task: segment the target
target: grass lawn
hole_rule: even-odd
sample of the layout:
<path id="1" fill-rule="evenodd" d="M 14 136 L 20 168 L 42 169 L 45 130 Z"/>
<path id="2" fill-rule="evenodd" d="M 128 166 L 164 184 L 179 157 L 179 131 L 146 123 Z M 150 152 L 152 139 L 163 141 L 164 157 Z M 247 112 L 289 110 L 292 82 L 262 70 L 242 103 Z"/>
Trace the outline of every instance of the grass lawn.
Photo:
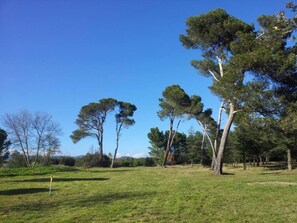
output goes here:
<path id="1" fill-rule="evenodd" d="M 112 169 L 104 168 L 82 169 L 58 167 L 44 168 L 36 168 L 32 170 L 20 169 L 0 169 L 0 222 L 81 222 L 85 223 L 96 222 L 208 222 L 297 222 L 297 171 L 275 170 L 264 168 L 254 168 L 244 171 L 238 168 L 225 168 L 226 175 L 217 177 L 207 168 L 184 166 L 186 167 L 170 167 L 165 169 L 157 167 L 121 168 Z M 52 192 L 49 197 L 49 177 L 53 174 Z"/>

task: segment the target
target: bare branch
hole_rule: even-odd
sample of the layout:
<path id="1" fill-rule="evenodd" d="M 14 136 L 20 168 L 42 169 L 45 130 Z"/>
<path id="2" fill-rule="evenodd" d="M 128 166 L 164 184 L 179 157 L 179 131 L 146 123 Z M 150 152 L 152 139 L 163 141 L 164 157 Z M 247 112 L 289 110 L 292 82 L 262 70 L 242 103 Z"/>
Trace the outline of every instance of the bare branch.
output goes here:
<path id="1" fill-rule="evenodd" d="M 200 126 L 202 127 L 205 134 L 206 135 L 211 146 L 211 148 L 215 158 L 216 158 L 216 155 L 214 146 L 210 137 L 205 126 L 206 125 L 202 125 L 204 124 L 199 120 L 197 120 Z"/>
<path id="2" fill-rule="evenodd" d="M 215 76 L 214 72 L 213 72 L 210 70 L 208 70 L 211 75 L 212 75 L 215 80 L 219 82 L 219 79 Z"/>
<path id="3" fill-rule="evenodd" d="M 223 69 L 223 63 L 222 58 L 221 58 L 217 56 L 216 57 L 218 61 L 219 68 L 220 72 L 220 76 L 223 77 L 224 76 Z"/>

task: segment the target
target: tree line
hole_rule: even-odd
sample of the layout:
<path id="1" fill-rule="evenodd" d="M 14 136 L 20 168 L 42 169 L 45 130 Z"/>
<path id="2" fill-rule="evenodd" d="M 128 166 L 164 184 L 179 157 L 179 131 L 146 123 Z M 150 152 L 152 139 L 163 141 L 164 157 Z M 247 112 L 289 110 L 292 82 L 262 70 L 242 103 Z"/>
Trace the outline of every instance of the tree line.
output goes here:
<path id="1" fill-rule="evenodd" d="M 15 160 L 22 160 L 28 168 L 38 165 L 49 165 L 51 161 L 51 156 L 60 152 L 60 141 L 58 137 L 62 134 L 61 128 L 59 127 L 58 123 L 54 122 L 49 114 L 45 113 L 37 113 L 33 114 L 27 111 L 23 111 L 13 114 L 6 114 L 3 118 L 3 124 L 6 130 L 7 131 L 0 129 L 0 161 L 7 159 L 9 154 L 8 148 L 11 144 L 22 153 L 14 153 Z M 88 137 L 92 137 L 97 140 L 99 148 L 97 161 L 99 166 L 105 166 L 109 159 L 106 155 L 104 157 L 103 144 L 104 124 L 109 114 L 115 111 L 116 135 L 116 144 L 114 153 L 111 159 L 110 167 L 113 167 L 119 147 L 119 141 L 123 129 L 135 124 L 135 121 L 132 117 L 137 108 L 136 106 L 130 103 L 121 101 L 111 98 L 104 99 L 101 99 L 97 102 L 93 102 L 82 107 L 75 122 L 79 128 L 70 135 L 73 142 L 76 143 L 82 139 Z M 10 135 L 9 140 L 7 140 L 7 135 Z"/>

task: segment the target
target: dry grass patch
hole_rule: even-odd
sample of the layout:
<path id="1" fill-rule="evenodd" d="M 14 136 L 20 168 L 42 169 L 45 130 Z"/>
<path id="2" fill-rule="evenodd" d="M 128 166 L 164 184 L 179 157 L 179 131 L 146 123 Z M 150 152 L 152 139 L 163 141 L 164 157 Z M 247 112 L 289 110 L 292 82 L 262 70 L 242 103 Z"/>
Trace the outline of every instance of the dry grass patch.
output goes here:
<path id="1" fill-rule="evenodd" d="M 248 183 L 248 185 L 259 185 L 274 186 L 296 186 L 297 184 L 297 183 L 289 182 L 272 181 L 267 181 L 269 182 L 258 182 Z"/>

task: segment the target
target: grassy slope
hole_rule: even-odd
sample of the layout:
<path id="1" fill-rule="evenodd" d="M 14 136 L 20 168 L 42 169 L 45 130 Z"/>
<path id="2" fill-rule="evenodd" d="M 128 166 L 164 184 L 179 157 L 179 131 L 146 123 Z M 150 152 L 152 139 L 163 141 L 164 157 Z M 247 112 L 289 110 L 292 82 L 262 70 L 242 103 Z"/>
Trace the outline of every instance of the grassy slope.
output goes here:
<path id="1" fill-rule="evenodd" d="M 246 171 L 242 171 L 238 169 L 227 169 L 228 175 L 216 177 L 207 169 L 184 167 L 163 168 L 151 168 L 81 169 L 75 171 L 61 168 L 54 173 L 53 190 L 50 197 L 48 193 L 49 176 L 56 169 L 39 169 L 27 171 L 20 170 L 15 172 L 0 170 L 0 222 L 133 222 L 278 222 L 297 222 L 297 211 L 296 207 L 297 197 L 297 171 L 288 172 L 283 170 L 272 170 L 257 168 Z"/>

